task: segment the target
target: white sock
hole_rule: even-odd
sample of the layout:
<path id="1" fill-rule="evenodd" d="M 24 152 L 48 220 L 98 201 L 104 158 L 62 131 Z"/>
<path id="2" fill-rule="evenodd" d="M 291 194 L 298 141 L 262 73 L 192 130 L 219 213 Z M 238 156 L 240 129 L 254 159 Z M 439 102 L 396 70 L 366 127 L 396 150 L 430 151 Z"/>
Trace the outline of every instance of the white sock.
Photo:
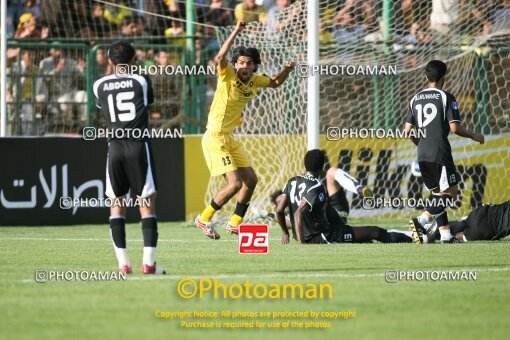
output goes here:
<path id="1" fill-rule="evenodd" d="M 337 169 L 334 176 L 335 180 L 346 190 L 350 191 L 356 194 L 358 194 L 357 187 L 359 184 L 358 180 L 351 176 L 347 173 L 341 169 Z"/>
<path id="2" fill-rule="evenodd" d="M 428 215 L 424 212 L 419 216 L 417 218 L 419 223 L 423 226 L 424 226 L 430 222 L 430 219 Z"/>
<path id="3" fill-rule="evenodd" d="M 119 264 L 119 268 L 121 268 L 125 265 L 131 266 L 128 256 L 126 248 L 118 248 L 113 240 L 111 229 L 110 228 L 110 233 L 116 256 Z M 119 218 L 115 216 L 114 218 Z"/>
<path id="4" fill-rule="evenodd" d="M 440 229 L 441 241 L 447 241 L 451 239 L 452 237 L 450 230 L 451 229 L 443 230 Z"/>
<path id="5" fill-rule="evenodd" d="M 125 266 L 126 265 L 131 266 L 128 256 L 126 248 L 119 248 L 114 245 L 114 247 L 117 259 L 119 264 L 119 268 L 121 268 Z"/>
<path id="6" fill-rule="evenodd" d="M 146 265 L 153 266 L 155 262 L 154 256 L 155 258 L 156 247 L 144 247 L 143 254 L 143 264 Z"/>

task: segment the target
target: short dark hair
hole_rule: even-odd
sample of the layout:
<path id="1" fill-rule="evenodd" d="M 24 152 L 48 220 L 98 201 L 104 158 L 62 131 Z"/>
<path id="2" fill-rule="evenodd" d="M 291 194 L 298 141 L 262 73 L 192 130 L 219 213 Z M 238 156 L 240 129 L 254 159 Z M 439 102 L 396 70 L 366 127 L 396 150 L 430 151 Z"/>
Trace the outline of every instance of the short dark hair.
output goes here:
<path id="1" fill-rule="evenodd" d="M 323 151 L 318 149 L 314 149 L 309 151 L 308 151 L 305 156 L 304 161 L 305 169 L 310 172 L 315 173 L 320 171 L 323 169 L 325 161 L 325 155 Z"/>
<path id="2" fill-rule="evenodd" d="M 425 71 L 427 79 L 430 82 L 438 82 L 447 72 L 447 65 L 443 62 L 439 60 L 431 60 L 426 66 Z"/>
<path id="3" fill-rule="evenodd" d="M 128 64 L 134 57 L 136 52 L 134 46 L 129 42 L 125 40 L 120 40 L 113 43 L 110 47 L 108 51 L 108 57 L 115 65 L 122 64 Z"/>
<path id="4" fill-rule="evenodd" d="M 255 65 L 255 67 L 254 71 L 257 71 L 258 67 L 261 63 L 261 60 L 259 51 L 255 48 L 247 48 L 244 46 L 239 46 L 233 50 L 233 55 L 231 60 L 232 64 L 235 64 L 240 56 L 250 57 Z"/>
<path id="5" fill-rule="evenodd" d="M 271 203 L 276 204 L 276 200 L 278 196 L 279 196 L 284 193 L 283 192 L 282 190 L 278 190 L 271 194 L 270 199 Z"/>

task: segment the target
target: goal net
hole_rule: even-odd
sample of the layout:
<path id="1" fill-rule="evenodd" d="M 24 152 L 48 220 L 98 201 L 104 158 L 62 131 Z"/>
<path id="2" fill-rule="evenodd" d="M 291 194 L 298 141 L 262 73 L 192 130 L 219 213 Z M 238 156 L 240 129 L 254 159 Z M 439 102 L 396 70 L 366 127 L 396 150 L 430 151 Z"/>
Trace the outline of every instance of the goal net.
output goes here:
<path id="1" fill-rule="evenodd" d="M 319 0 L 320 64 L 344 69 L 344 74 L 320 74 L 320 147 L 326 150 L 330 165 L 337 165 L 373 189 L 376 197 L 409 198 L 429 197 L 420 177 L 412 174 L 411 165 L 416 159 L 416 148 L 410 141 L 396 138 L 341 138 L 327 133 L 329 128 L 402 130 L 409 101 L 414 94 L 426 87 L 424 68 L 429 59 L 445 60 L 449 68 L 444 89 L 457 97 L 464 127 L 485 133 L 487 143 L 480 145 L 467 139 L 450 136 L 454 160 L 462 179 L 460 200 L 454 215 L 461 215 L 484 202 L 498 203 L 510 199 L 507 190 L 510 186 L 510 95 L 510 3 L 506 1 L 347 1 Z M 248 104 L 243 114 L 243 124 L 235 132 L 251 159 L 259 180 L 247 218 L 252 219 L 274 210 L 269 199 L 271 193 L 281 188 L 290 177 L 304 172 L 303 157 L 306 151 L 307 111 L 307 79 L 293 73 L 283 86 L 276 89 L 263 89 L 253 101 Z M 266 22 L 250 22 L 247 27 L 236 39 L 234 46 L 242 45 L 259 48 L 263 60 L 259 72 L 274 75 L 281 71 L 286 60 L 291 59 L 297 64 L 306 64 L 307 48 L 307 0 L 298 0 L 285 9 L 267 17 Z M 409 207 L 379 207 L 369 210 L 363 209 L 361 197 L 347 194 L 351 207 L 351 218 L 370 215 L 400 217 L 410 215 Z M 205 199 L 207 203 L 226 181 L 220 176 L 211 179 Z M 217 215 L 221 218 L 231 215 L 235 202 L 234 198 Z M 234 27 L 218 27 L 219 40 L 224 42 Z M 363 71 L 370 70 L 379 66 L 379 75 Z M 386 74 L 380 70 L 386 66 Z"/>

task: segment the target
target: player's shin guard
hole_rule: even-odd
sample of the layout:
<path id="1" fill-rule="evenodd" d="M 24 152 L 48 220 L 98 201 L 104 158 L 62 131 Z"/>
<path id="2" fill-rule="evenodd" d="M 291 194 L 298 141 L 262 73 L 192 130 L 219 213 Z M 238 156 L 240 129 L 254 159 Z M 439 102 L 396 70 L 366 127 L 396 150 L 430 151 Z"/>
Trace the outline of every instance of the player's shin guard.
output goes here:
<path id="1" fill-rule="evenodd" d="M 245 203 L 241 203 L 237 202 L 235 210 L 233 215 L 230 220 L 229 224 L 233 227 L 237 227 L 241 224 L 248 209 L 250 202 Z"/>
<path id="2" fill-rule="evenodd" d="M 377 227 L 372 228 L 377 228 L 377 232 L 378 232 L 377 236 L 375 239 L 380 242 L 383 243 L 408 243 L 412 242 L 412 238 L 408 237 L 406 234 L 398 232 L 389 232 L 385 229 Z"/>
<path id="3" fill-rule="evenodd" d="M 142 217 L 142 230 L 144 242 L 143 260 L 143 264 L 146 265 L 153 266 L 155 261 L 155 255 L 158 237 L 157 226 L 157 221 L 156 216 L 150 215 Z"/>
<path id="4" fill-rule="evenodd" d="M 427 205 L 426 209 L 436 220 L 443 213 L 447 207 L 451 207 L 453 204 L 453 198 L 449 196 L 443 196 L 433 196 L 429 201 L 431 202 Z M 440 227 L 443 224 L 439 224 Z"/>
<path id="5" fill-rule="evenodd" d="M 448 217 L 446 209 L 441 215 L 437 216 L 435 216 L 438 226 L 441 227 L 446 226 L 447 228 L 449 223 L 448 221 Z M 452 239 L 453 237 L 451 233 L 449 228 L 447 229 L 439 229 L 440 234 L 441 238 L 441 241 L 448 241 Z"/>
<path id="6" fill-rule="evenodd" d="M 117 259 L 119 264 L 119 268 L 126 266 L 124 265 L 130 266 L 129 258 L 128 258 L 126 246 L 125 220 L 125 216 L 117 215 L 110 217 L 110 231 Z"/>
<path id="7" fill-rule="evenodd" d="M 157 245 L 158 236 L 157 227 L 157 220 L 155 216 L 151 215 L 147 216 L 143 216 L 141 221 L 142 223 L 142 230 L 144 242 L 144 247 L 156 247 Z"/>
<path id="8" fill-rule="evenodd" d="M 406 233 L 398 232 L 387 232 L 387 238 L 388 242 L 385 243 L 412 243 L 413 241 L 413 237 L 408 236 Z"/>

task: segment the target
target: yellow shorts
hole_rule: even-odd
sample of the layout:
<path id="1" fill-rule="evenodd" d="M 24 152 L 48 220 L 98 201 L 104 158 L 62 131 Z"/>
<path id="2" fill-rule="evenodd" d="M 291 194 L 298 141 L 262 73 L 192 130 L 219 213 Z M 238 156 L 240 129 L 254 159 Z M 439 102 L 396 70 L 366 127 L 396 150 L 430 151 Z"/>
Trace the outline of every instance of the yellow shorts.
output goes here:
<path id="1" fill-rule="evenodd" d="M 229 134 L 206 131 L 202 139 L 202 147 L 206 162 L 212 176 L 217 176 L 222 175 L 228 172 L 237 170 L 238 168 L 251 166 L 250 161 L 239 142 L 235 141 L 233 134 Z"/>

